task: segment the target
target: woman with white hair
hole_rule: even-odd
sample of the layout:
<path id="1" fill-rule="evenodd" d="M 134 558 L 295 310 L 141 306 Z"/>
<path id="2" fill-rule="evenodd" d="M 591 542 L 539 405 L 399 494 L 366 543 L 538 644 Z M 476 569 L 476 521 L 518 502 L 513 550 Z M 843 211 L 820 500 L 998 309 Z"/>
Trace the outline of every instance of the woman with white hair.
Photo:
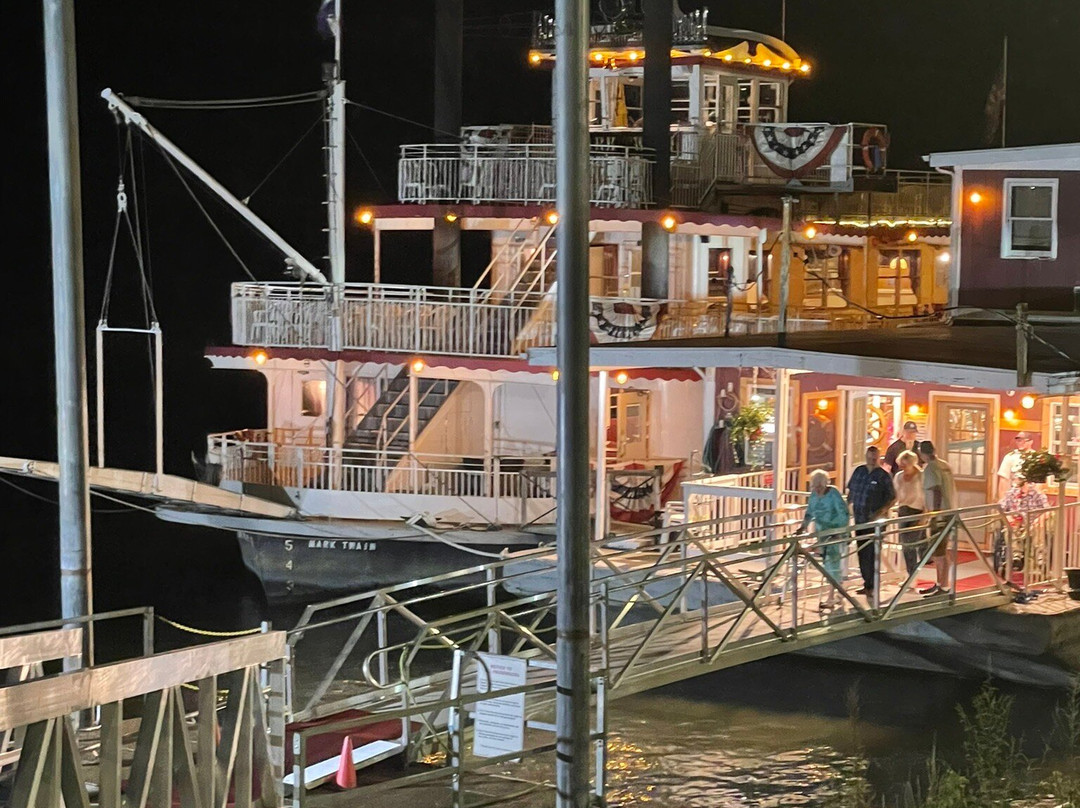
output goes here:
<path id="1" fill-rule="evenodd" d="M 809 496 L 804 517 L 799 532 L 805 532 L 812 521 L 818 531 L 824 531 L 847 527 L 849 523 L 849 513 L 847 504 L 839 490 L 830 484 L 828 475 L 824 470 L 818 469 L 811 473 L 809 480 Z M 844 543 L 838 540 L 840 536 L 834 535 L 827 538 L 827 543 L 822 547 L 823 567 L 838 586 L 842 581 L 841 562 Z M 821 608 L 832 609 L 836 593 L 836 586 L 827 586 L 826 598 L 820 604 Z"/>

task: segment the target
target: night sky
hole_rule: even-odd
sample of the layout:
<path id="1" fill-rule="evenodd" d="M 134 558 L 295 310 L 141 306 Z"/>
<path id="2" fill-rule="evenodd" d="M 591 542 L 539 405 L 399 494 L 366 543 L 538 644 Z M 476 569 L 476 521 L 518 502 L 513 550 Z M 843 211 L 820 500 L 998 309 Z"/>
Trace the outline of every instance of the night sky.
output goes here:
<path id="1" fill-rule="evenodd" d="M 797 82 L 790 102 L 790 120 L 887 122 L 891 131 L 890 168 L 926 168 L 918 158 L 929 151 L 980 147 L 984 128 L 983 106 L 1001 58 L 1002 36 L 1009 34 L 1009 146 L 1080 140 L 1076 42 L 1080 29 L 1080 4 L 1074 0 L 788 0 L 787 41 L 815 66 L 810 80 Z M 320 65 L 331 53 L 313 26 L 318 0 L 229 0 L 218 2 L 80 0 L 77 12 L 88 347 L 100 307 L 116 204 L 117 128 L 98 95 L 105 86 L 130 95 L 191 99 L 236 98 L 302 92 L 320 88 Z M 0 15 L 5 55 L 3 210 L 6 290 L 0 344 L 14 377 L 4 384 L 0 455 L 55 458 L 44 78 L 40 3 L 6 2 Z M 260 425 L 264 416 L 261 381 L 252 374 L 210 372 L 202 348 L 229 340 L 228 285 L 243 274 L 155 150 L 145 147 L 145 198 L 155 299 L 165 335 L 167 471 L 190 474 L 190 452 L 203 444 L 205 432 Z M 347 127 L 363 153 L 349 144 L 349 205 L 394 201 L 397 144 L 431 141 L 432 53 L 433 2 L 366 3 L 345 0 L 345 71 L 350 99 L 422 125 L 352 108 Z M 528 20 L 544 0 L 466 0 L 464 124 L 550 122 L 549 73 L 526 66 Z M 251 192 L 320 114 L 311 104 L 250 112 L 146 110 L 147 117 L 241 197 Z M 310 257 L 324 254 L 320 134 L 317 126 L 253 197 L 250 205 Z M 131 337 L 116 344 L 106 378 L 110 390 L 109 465 L 145 468 L 151 463 L 152 407 L 145 345 Z M 52 591 L 55 527 L 50 508 L 0 485 L 0 537 L 8 554 L 5 572 L 39 591 Z M 280 279 L 281 259 L 220 204 L 199 190 L 200 197 L 258 279 Z M 712 24 L 780 34 L 780 0 L 731 0 L 708 3 Z M 120 241 L 112 322 L 135 323 L 142 317 L 130 244 Z M 406 283 L 430 280 L 423 248 L 383 261 L 384 281 Z M 349 236 L 349 280 L 370 280 L 370 239 L 356 231 Z M 55 497 L 55 487 L 37 486 L 34 490 Z"/>

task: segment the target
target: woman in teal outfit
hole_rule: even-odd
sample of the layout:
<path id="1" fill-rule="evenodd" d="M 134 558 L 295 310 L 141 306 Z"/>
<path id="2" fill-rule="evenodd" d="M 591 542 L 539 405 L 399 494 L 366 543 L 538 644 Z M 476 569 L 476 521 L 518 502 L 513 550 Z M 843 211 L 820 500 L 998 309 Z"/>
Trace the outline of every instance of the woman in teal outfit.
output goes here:
<path id="1" fill-rule="evenodd" d="M 845 527 L 849 524 L 849 511 L 843 496 L 837 488 L 829 484 L 828 474 L 823 470 L 817 469 L 810 475 L 809 486 L 809 497 L 804 518 L 799 530 L 804 533 L 813 521 L 818 532 Z M 840 537 L 835 535 L 829 537 L 830 543 L 822 547 L 823 565 L 830 576 L 838 583 L 842 581 L 841 565 L 843 542 L 837 541 Z M 822 608 L 832 608 L 836 592 L 836 588 L 829 585 L 825 599 L 821 603 Z"/>

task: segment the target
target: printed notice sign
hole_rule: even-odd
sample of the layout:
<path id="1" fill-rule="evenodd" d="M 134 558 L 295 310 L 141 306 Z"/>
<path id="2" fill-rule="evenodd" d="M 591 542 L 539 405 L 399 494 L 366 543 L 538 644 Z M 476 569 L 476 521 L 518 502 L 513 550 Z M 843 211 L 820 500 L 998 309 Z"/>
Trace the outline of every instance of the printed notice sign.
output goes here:
<path id="1" fill-rule="evenodd" d="M 525 693 L 487 699 L 476 702 L 474 718 L 474 754 L 479 757 L 492 757 L 522 751 L 524 747 L 524 729 Z M 477 665 L 477 686 L 479 694 L 526 685 L 527 664 L 525 660 L 507 656 L 484 653 L 479 653 L 481 664 Z"/>

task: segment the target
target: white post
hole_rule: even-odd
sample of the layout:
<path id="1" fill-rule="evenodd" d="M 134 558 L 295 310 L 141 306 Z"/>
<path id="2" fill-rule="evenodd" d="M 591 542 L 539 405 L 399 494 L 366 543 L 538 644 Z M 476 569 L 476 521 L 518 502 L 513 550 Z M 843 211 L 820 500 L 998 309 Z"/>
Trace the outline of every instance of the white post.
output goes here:
<path id="1" fill-rule="evenodd" d="M 1051 574 L 1052 579 L 1060 583 L 1064 575 L 1064 558 L 1066 546 L 1066 485 L 1065 480 L 1058 481 L 1057 523 L 1054 540 L 1054 547 L 1052 555 L 1053 567 Z M 1058 436 L 1061 454 L 1067 464 L 1069 460 L 1068 453 L 1070 395 L 1062 395 L 1061 408 L 1061 420 Z"/>
<path id="2" fill-rule="evenodd" d="M 601 370 L 598 375 L 596 431 L 596 482 L 594 532 L 594 539 L 599 542 L 606 537 L 608 524 L 609 504 L 607 495 L 606 438 L 609 411 L 608 390 L 608 370 Z"/>
<path id="3" fill-rule="evenodd" d="M 154 347 L 155 399 L 154 403 L 155 411 L 155 472 L 158 477 L 163 474 L 163 356 L 162 333 L 159 323 L 155 322 L 151 324 L 151 337 L 154 341 Z"/>
<path id="4" fill-rule="evenodd" d="M 773 447 L 774 509 L 779 509 L 782 505 L 786 479 L 786 471 L 788 463 L 787 452 L 787 440 L 790 414 L 789 410 L 790 370 L 779 367 L 776 371 L 776 400 L 774 412 L 775 429 Z"/>
<path id="5" fill-rule="evenodd" d="M 104 321 L 99 321 L 95 331 L 96 379 L 96 448 L 97 464 L 99 468 L 105 466 L 104 383 L 103 341 Z"/>
<path id="6" fill-rule="evenodd" d="M 708 443 L 716 418 L 716 368 L 709 367 L 702 370 L 703 388 L 702 442 L 703 447 Z M 694 473 L 695 469 L 690 469 L 690 473 Z"/>
<path id="7" fill-rule="evenodd" d="M 373 279 L 373 283 L 377 284 L 381 283 L 381 232 L 376 219 L 373 230 L 373 264 L 374 270 Z"/>
<path id="8" fill-rule="evenodd" d="M 768 287 L 765 283 L 768 267 L 768 258 L 765 248 L 767 233 L 766 229 L 759 229 L 757 236 L 757 254 L 758 258 L 757 275 L 755 279 L 755 285 L 757 296 L 756 312 L 757 316 L 757 332 L 761 333 L 762 307 L 762 301 L 768 292 Z"/>
<path id="9" fill-rule="evenodd" d="M 418 414 L 417 410 L 418 398 L 418 380 L 411 362 L 409 368 L 409 376 L 408 399 L 409 410 L 408 417 L 409 451 L 411 456 L 415 450 L 415 444 L 418 433 Z"/>

